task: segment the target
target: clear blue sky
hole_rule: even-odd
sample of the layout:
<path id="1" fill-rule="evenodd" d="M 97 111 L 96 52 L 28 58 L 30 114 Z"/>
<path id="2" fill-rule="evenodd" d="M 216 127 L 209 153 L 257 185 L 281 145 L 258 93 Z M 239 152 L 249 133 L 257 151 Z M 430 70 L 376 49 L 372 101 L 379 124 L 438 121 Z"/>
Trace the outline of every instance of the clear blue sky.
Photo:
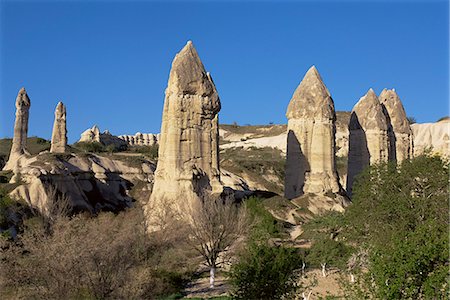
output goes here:
<path id="1" fill-rule="evenodd" d="M 55 106 L 60 99 L 67 105 L 69 138 L 70 142 L 76 141 L 82 131 L 96 123 L 103 130 L 108 129 L 114 134 L 133 134 L 137 132 L 159 132 L 164 95 L 172 59 L 188 40 L 192 40 L 207 70 L 211 72 L 218 89 L 222 104 L 220 123 L 259 124 L 286 123 L 285 112 L 293 92 L 309 67 L 316 65 L 333 97 L 337 110 L 350 110 L 360 97 L 371 87 L 379 94 L 383 88 L 396 88 L 409 115 L 415 117 L 418 122 L 432 122 L 448 113 L 449 56 L 448 1 L 354 2 L 335 1 L 321 2 L 216 2 L 88 1 L 18 2 L 1 0 L 0 137 L 11 137 L 13 131 L 15 98 L 20 87 L 25 86 L 31 99 L 29 134 L 50 139 Z"/>

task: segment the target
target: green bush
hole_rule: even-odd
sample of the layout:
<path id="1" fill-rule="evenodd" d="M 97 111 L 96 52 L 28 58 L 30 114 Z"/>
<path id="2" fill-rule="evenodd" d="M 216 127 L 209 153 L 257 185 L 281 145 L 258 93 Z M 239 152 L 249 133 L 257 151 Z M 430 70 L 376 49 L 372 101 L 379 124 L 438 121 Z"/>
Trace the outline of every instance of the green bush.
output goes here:
<path id="1" fill-rule="evenodd" d="M 320 267 L 321 264 L 325 264 L 328 266 L 332 266 L 344 269 L 352 251 L 352 249 L 341 242 L 336 241 L 328 237 L 324 237 L 314 242 L 306 258 L 307 262 L 311 265 L 315 267 Z"/>
<path id="2" fill-rule="evenodd" d="M 230 273 L 230 281 L 233 287 L 232 297 L 235 299 L 281 299 L 284 297 L 291 299 L 295 293 L 298 287 L 298 277 L 294 271 L 299 268 L 301 264 L 300 256 L 295 249 L 291 249 L 282 247 L 273 247 L 263 243 L 251 243 L 243 254 L 239 258 L 238 262 L 232 266 Z"/>
<path id="3" fill-rule="evenodd" d="M 262 199 L 255 197 L 251 197 L 245 201 L 245 205 L 250 217 L 253 227 L 250 234 L 252 240 L 267 240 L 268 238 L 277 236 L 280 234 L 282 226 L 278 220 L 273 217 L 271 213 L 267 211 L 262 202 Z"/>

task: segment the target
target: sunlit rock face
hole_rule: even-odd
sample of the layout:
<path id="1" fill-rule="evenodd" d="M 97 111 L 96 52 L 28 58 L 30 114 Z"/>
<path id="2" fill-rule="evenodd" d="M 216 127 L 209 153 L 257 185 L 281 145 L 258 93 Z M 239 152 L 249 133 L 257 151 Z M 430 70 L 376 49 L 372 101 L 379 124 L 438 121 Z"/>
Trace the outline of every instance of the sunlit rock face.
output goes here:
<path id="1" fill-rule="evenodd" d="M 148 220 L 149 228 L 157 229 L 160 215 L 169 214 L 175 217 L 184 213 L 195 206 L 200 201 L 200 197 L 205 193 L 222 191 L 222 186 L 220 182 L 220 175 L 218 155 L 218 113 L 221 107 L 218 94 L 210 75 L 206 71 L 192 43 L 188 42 L 186 46 L 177 54 L 173 62 L 166 91 L 159 144 L 159 154 L 154 187 L 149 201 L 145 208 L 145 212 Z"/>
<path id="2" fill-rule="evenodd" d="M 50 152 L 55 153 L 62 153 L 66 152 L 67 148 L 67 138 L 66 115 L 66 108 L 62 102 L 59 102 L 55 110 L 55 117 L 53 129 L 52 133 L 51 146 Z"/>
<path id="3" fill-rule="evenodd" d="M 26 91 L 25 88 L 21 88 L 16 98 L 16 113 L 12 146 L 10 153 L 9 159 L 4 168 L 4 170 L 12 170 L 16 168 L 22 155 L 27 153 L 26 147 L 27 143 L 28 123 L 29 115 L 29 111 L 31 103 Z"/>
<path id="4" fill-rule="evenodd" d="M 294 93 L 288 107 L 286 115 L 288 120 L 287 154 L 285 188 L 285 198 L 292 199 L 307 193 L 323 195 L 327 193 L 344 193 L 340 185 L 335 165 L 335 125 L 336 117 L 333 101 L 316 68 L 312 66 L 308 71 Z"/>
<path id="5" fill-rule="evenodd" d="M 406 113 L 402 103 L 398 95 L 394 89 L 389 90 L 384 88 L 379 97 L 380 103 L 382 104 L 389 126 L 389 132 L 390 152 L 389 156 L 390 160 L 395 160 L 399 163 L 405 159 L 409 159 L 413 157 L 413 152 L 414 148 L 413 141 L 413 136 L 409 121 L 408 121 Z"/>
<path id="6" fill-rule="evenodd" d="M 389 124 L 380 102 L 374 91 L 371 88 L 357 103 L 354 107 L 351 114 L 349 125 L 349 142 L 348 163 L 347 186 L 347 193 L 351 196 L 354 177 L 357 175 L 367 166 L 382 162 L 389 161 L 389 133 L 388 135 Z"/>

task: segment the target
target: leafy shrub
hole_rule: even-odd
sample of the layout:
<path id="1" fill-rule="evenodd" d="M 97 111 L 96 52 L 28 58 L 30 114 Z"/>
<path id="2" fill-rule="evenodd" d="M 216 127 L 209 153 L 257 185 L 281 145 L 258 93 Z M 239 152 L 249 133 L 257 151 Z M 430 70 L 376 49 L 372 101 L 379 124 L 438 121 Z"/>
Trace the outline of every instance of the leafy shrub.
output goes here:
<path id="1" fill-rule="evenodd" d="M 271 237 L 277 236 L 281 231 L 282 226 L 278 220 L 273 217 L 271 213 L 266 210 L 262 203 L 261 199 L 255 197 L 251 197 L 245 201 L 245 205 L 249 215 L 250 221 L 253 225 L 250 235 L 253 240 L 259 239 L 260 240 L 266 240 Z"/>
<path id="2" fill-rule="evenodd" d="M 232 293 L 233 298 L 238 299 L 280 299 L 286 296 L 289 300 L 294 294 L 298 287 L 295 270 L 299 268 L 301 261 L 300 256 L 295 249 L 290 249 L 282 247 L 273 247 L 263 243 L 251 243 L 240 257 L 237 263 L 233 265 L 230 274 L 231 283 L 234 289 Z"/>
<path id="3" fill-rule="evenodd" d="M 336 241 L 328 237 L 324 237 L 314 242 L 306 258 L 309 264 L 318 268 L 321 264 L 325 264 L 329 266 L 333 266 L 342 269 L 345 267 L 348 260 L 352 251 L 353 250 L 344 244 L 344 243 Z"/>
<path id="4" fill-rule="evenodd" d="M 361 274 L 360 292 L 371 295 L 378 299 L 445 299 L 449 292 L 449 285 L 447 280 L 449 263 L 448 254 L 448 245 L 449 241 L 448 230 L 449 223 L 448 218 L 449 194 L 448 179 L 449 163 L 438 156 L 421 155 L 411 160 L 404 160 L 400 166 L 393 164 L 383 164 L 371 167 L 361 174 L 354 187 L 353 203 L 344 214 L 345 227 L 343 232 L 347 239 L 355 244 L 364 245 L 369 251 L 367 274 Z"/>

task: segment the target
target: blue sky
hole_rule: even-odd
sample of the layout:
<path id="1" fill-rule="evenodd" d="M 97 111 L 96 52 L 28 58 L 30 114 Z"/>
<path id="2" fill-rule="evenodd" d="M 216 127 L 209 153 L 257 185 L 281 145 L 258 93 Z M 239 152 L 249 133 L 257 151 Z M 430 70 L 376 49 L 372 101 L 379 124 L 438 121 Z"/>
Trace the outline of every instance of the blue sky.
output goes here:
<path id="1" fill-rule="evenodd" d="M 213 75 L 222 103 L 220 123 L 259 124 L 286 123 L 285 112 L 293 92 L 310 66 L 315 64 L 333 97 L 337 110 L 350 110 L 360 97 L 371 87 L 379 94 L 383 88 L 396 88 L 409 116 L 414 116 L 418 122 L 432 122 L 448 113 L 448 74 L 449 60 L 448 1 L 388 1 L 364 2 L 324 1 L 246 2 L 168 1 L 164 2 L 142 1 L 52 1 L 1 1 L 0 127 L 0 137 L 12 137 L 15 98 L 20 87 L 25 86 L 31 99 L 29 134 L 50 139 L 55 105 L 60 100 L 67 105 L 69 140 L 75 143 L 82 131 L 95 124 L 116 134 L 133 134 L 137 132 L 159 132 L 164 95 L 172 59 L 188 40 L 192 40 L 206 68 Z"/>

